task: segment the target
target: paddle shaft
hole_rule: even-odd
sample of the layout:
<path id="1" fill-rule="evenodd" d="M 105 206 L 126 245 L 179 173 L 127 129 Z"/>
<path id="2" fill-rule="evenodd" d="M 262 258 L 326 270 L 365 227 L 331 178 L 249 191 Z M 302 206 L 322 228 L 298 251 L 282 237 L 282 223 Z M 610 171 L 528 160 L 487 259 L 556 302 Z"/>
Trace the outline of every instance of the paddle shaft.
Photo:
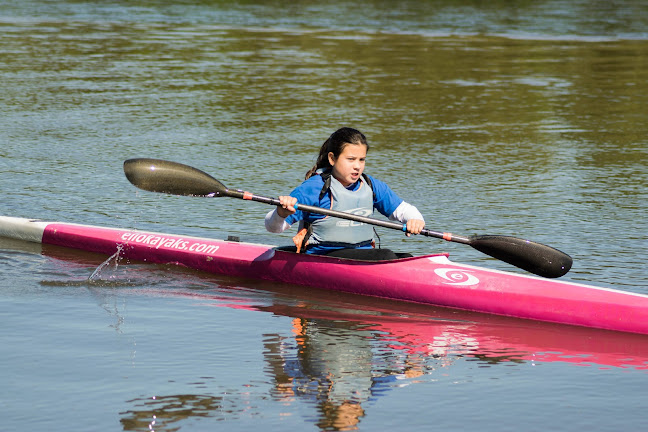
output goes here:
<path id="1" fill-rule="evenodd" d="M 562 276 L 568 272 L 572 264 L 572 258 L 558 250 L 542 244 L 509 236 L 475 235 L 468 237 L 454 235 L 446 232 L 441 232 L 425 229 L 419 234 L 468 245 L 477 250 L 490 256 L 540 276 L 554 278 Z M 406 225 L 400 223 L 376 219 L 297 203 L 294 208 L 307 212 L 365 223 L 406 232 Z M 281 202 L 277 199 L 257 195 L 246 191 L 225 188 L 209 195 L 214 196 L 225 196 L 264 203 L 276 206 L 281 206 Z"/>
<path id="2" fill-rule="evenodd" d="M 406 224 L 395 222 L 381 220 L 349 213 L 336 211 L 297 203 L 294 208 L 306 212 L 339 218 L 397 230 L 407 232 Z M 218 192 L 214 195 L 224 195 L 230 197 L 254 201 L 276 206 L 281 206 L 280 200 L 272 198 L 256 195 L 252 193 L 240 190 L 224 189 L 226 190 Z M 425 236 L 439 238 L 455 242 L 466 244 L 470 244 L 470 239 L 466 237 L 431 230 L 427 229 L 423 229 L 420 234 Z"/>
<path id="3" fill-rule="evenodd" d="M 129 181 L 139 188 L 154 192 L 188 196 L 215 197 L 224 196 L 259 202 L 276 206 L 282 205 L 278 199 L 260 196 L 240 190 L 231 190 L 207 173 L 192 167 L 174 162 L 147 158 L 129 159 L 124 162 L 124 171 Z M 434 237 L 468 245 L 477 250 L 490 256 L 540 276 L 549 277 L 560 277 L 568 272 L 572 264 L 572 259 L 567 254 L 545 245 L 514 237 L 494 235 L 474 235 L 466 237 L 424 229 L 421 234 L 425 236 Z M 365 223 L 406 232 L 406 226 L 399 223 L 387 221 L 311 206 L 298 204 L 294 207 L 307 212 Z"/>

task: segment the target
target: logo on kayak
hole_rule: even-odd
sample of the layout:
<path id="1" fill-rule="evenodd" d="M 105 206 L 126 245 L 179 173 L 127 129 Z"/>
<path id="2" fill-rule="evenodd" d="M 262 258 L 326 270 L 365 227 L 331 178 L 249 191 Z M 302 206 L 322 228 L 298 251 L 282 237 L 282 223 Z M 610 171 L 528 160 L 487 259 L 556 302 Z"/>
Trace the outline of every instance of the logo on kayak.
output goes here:
<path id="1" fill-rule="evenodd" d="M 468 286 L 475 285 L 479 283 L 479 279 L 473 275 L 471 271 L 449 268 L 439 268 L 434 270 L 436 274 L 448 282 L 444 282 L 447 284 L 461 286 Z"/>

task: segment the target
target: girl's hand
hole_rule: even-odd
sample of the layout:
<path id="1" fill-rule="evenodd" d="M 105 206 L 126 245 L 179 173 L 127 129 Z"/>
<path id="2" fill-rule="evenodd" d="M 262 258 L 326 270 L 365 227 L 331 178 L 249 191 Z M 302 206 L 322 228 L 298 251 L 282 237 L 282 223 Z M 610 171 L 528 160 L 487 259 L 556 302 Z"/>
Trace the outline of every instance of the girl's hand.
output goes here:
<path id="1" fill-rule="evenodd" d="M 296 198 L 289 196 L 280 196 L 279 201 L 281 202 L 281 206 L 277 206 L 277 213 L 280 217 L 285 218 L 297 212 L 294 206 L 297 202 Z"/>
<path id="2" fill-rule="evenodd" d="M 412 234 L 419 234 L 423 229 L 425 225 L 425 221 L 418 219 L 412 219 L 408 221 L 407 221 L 406 225 L 407 231 L 406 235 L 409 237 Z"/>

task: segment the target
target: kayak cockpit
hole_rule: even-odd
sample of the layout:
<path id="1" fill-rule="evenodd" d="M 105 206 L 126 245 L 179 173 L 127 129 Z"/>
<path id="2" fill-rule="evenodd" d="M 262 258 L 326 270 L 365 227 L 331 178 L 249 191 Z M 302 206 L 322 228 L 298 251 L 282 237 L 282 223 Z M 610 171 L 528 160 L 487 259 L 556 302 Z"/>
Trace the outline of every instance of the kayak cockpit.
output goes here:
<path id="1" fill-rule="evenodd" d="M 298 255 L 305 257 L 315 257 L 333 260 L 340 260 L 352 262 L 380 263 L 393 262 L 400 262 L 424 257 L 437 256 L 448 258 L 449 254 L 447 253 L 432 254 L 423 256 L 414 256 L 409 253 L 396 253 L 398 259 L 376 260 L 365 260 L 361 259 L 321 255 L 317 255 L 297 254 L 296 246 L 288 245 L 286 246 L 278 246 L 272 249 L 275 251 Z"/>

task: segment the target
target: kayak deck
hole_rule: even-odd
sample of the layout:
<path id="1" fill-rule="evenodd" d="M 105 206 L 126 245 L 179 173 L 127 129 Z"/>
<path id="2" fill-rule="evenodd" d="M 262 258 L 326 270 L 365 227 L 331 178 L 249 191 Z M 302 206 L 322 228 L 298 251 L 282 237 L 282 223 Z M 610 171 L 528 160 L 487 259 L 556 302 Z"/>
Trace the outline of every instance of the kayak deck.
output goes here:
<path id="1" fill-rule="evenodd" d="M 172 263 L 207 272 L 272 281 L 384 298 L 543 321 L 637 333 L 648 334 L 648 296 L 640 294 L 494 270 L 451 262 L 446 254 L 434 254 L 387 261 L 362 261 L 294 253 L 275 246 L 75 224 L 43 221 L 0 216 L 0 235 L 30 241 L 110 255 L 119 250 L 121 256 L 127 259 L 155 263 Z"/>

